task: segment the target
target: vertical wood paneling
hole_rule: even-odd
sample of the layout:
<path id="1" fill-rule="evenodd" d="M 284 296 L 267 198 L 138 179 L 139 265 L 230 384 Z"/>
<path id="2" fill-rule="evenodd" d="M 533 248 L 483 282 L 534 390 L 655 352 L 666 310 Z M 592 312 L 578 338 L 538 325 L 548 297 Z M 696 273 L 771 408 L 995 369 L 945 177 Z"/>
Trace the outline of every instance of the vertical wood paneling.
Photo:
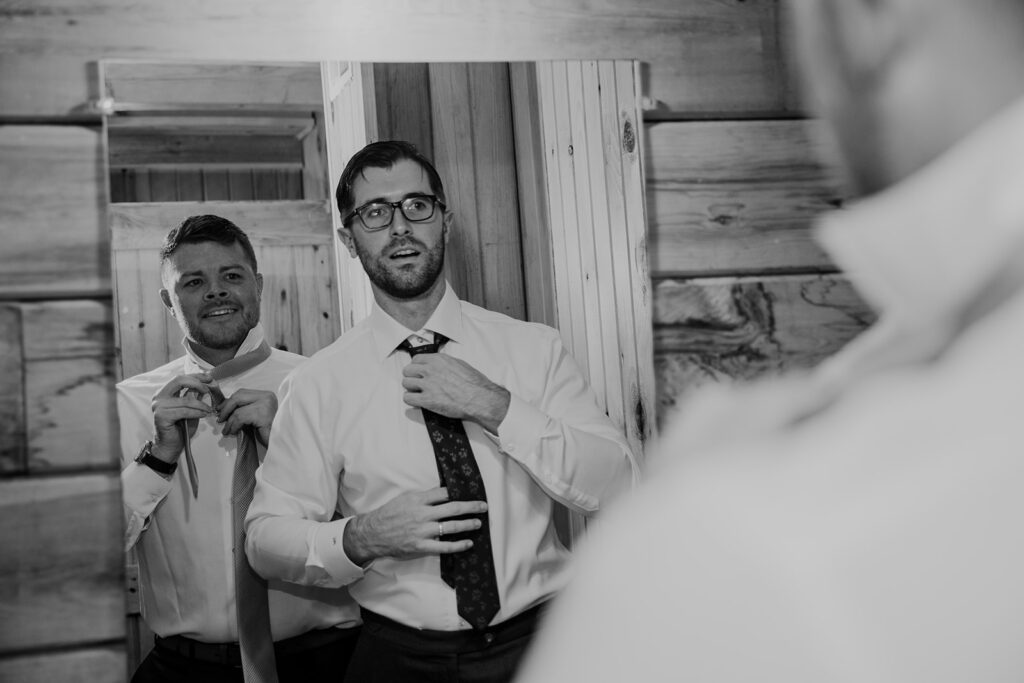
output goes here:
<path id="1" fill-rule="evenodd" d="M 479 235 L 477 257 L 483 268 L 484 307 L 521 319 L 525 317 L 525 297 L 523 289 L 521 243 L 517 196 L 517 186 L 508 65 L 504 63 L 491 64 L 470 64 L 468 72 L 472 97 L 471 108 L 473 115 L 473 160 L 477 191 L 476 229 Z"/>
<path id="2" fill-rule="evenodd" d="M 347 161 L 360 149 L 370 142 L 378 139 L 375 116 L 374 94 L 372 84 L 372 66 L 341 62 L 322 62 L 321 69 L 324 93 L 323 100 L 325 109 L 323 130 L 324 148 L 330 150 L 327 159 L 332 196 Z M 338 292 L 342 317 L 342 330 L 347 330 L 369 313 L 372 305 L 372 293 L 369 282 L 358 260 L 352 257 L 336 237 Z M 341 218 L 336 202 L 330 201 L 331 228 L 341 227 Z"/>
<path id="3" fill-rule="evenodd" d="M 520 231 L 508 69 L 506 64 L 461 64 L 430 64 L 429 69 L 434 131 L 434 162 L 445 185 L 449 208 L 456 215 L 446 263 L 447 276 L 460 296 L 474 303 L 521 319 L 526 315 L 522 276 Z"/>
<path id="4" fill-rule="evenodd" d="M 158 292 L 162 287 L 157 244 L 148 249 L 115 249 L 113 253 L 117 310 L 115 321 L 121 377 L 129 377 L 161 365 L 180 353 L 180 332 L 176 323 L 167 311 Z"/>
<path id="5" fill-rule="evenodd" d="M 523 258 L 524 285 L 527 319 L 554 327 L 558 324 L 553 294 L 555 290 L 551 243 L 552 239 L 544 165 L 544 148 L 542 143 L 536 65 L 532 63 L 514 63 L 509 65 L 513 110 L 513 120 Z"/>
<path id="6" fill-rule="evenodd" d="M 327 160 L 327 151 L 323 145 L 324 140 L 321 130 L 323 126 L 322 103 L 313 114 L 313 127 L 301 137 L 303 162 L 301 175 L 302 187 L 301 195 L 292 196 L 282 193 L 280 198 L 287 199 L 331 199 L 334 191 L 328 187 Z"/>
<path id="7" fill-rule="evenodd" d="M 453 228 L 449 239 L 445 267 L 446 276 L 460 297 L 484 306 L 482 266 L 478 258 L 480 244 L 477 219 L 477 182 L 473 157 L 474 133 L 468 63 L 430 65 L 430 86 L 434 125 L 433 133 L 435 156 L 433 161 L 444 183 L 449 210 L 454 213 Z"/>
<path id="8" fill-rule="evenodd" d="M 432 114 L 429 66 L 425 63 L 373 64 L 378 130 L 381 139 L 399 139 L 413 143 L 429 160 L 434 158 Z"/>
<path id="9" fill-rule="evenodd" d="M 654 401 L 651 312 L 646 251 L 638 120 L 636 68 L 630 61 L 538 65 L 538 83 L 547 173 L 559 327 L 571 351 L 588 373 L 594 387 L 613 420 L 623 427 L 638 455 L 651 432 Z"/>
<path id="10" fill-rule="evenodd" d="M 576 237 L 578 223 L 573 164 L 573 136 L 569 118 L 568 67 L 566 63 L 553 62 L 537 66 L 545 145 L 552 220 L 551 227 L 558 321 L 558 327 L 585 375 L 590 376 L 586 328 L 586 310 L 578 276 L 582 271 Z"/>
<path id="11" fill-rule="evenodd" d="M 202 173 L 203 179 L 203 193 L 202 200 L 207 201 L 227 200 L 230 199 L 227 171 L 223 169 L 204 169 Z M 135 201 L 143 201 L 145 200 L 139 199 Z"/>
<path id="12" fill-rule="evenodd" d="M 587 121 L 595 114 L 599 115 L 595 62 L 567 62 L 567 89 L 569 109 L 569 122 L 572 131 L 571 152 L 572 161 L 573 197 L 577 211 L 577 221 L 571 226 L 567 225 L 569 242 L 575 242 L 575 252 L 579 260 L 579 268 L 571 272 L 576 281 L 571 286 L 580 291 L 584 302 L 601 302 L 600 282 L 595 246 L 595 222 L 602 221 L 601 230 L 608 231 L 607 216 L 598 216 L 594 206 L 594 195 L 601 191 L 593 186 L 599 181 L 595 175 L 596 167 L 604 161 L 601 147 L 600 122 Z M 604 344 L 605 340 L 601 326 L 602 306 L 583 308 L 590 379 L 608 410 L 607 373 Z M 593 144 L 599 148 L 592 160 Z M 614 301 L 610 298 L 603 301 Z"/>

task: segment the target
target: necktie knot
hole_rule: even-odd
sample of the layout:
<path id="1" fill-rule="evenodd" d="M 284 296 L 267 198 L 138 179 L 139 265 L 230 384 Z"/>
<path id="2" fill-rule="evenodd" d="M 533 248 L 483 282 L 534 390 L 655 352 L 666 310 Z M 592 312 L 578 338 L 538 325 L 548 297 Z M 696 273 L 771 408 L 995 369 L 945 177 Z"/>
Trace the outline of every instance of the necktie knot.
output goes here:
<path id="1" fill-rule="evenodd" d="M 448 341 L 448 338 L 438 333 L 434 333 L 434 342 L 417 346 L 413 346 L 408 339 L 404 340 L 398 347 L 399 349 L 407 352 L 414 357 L 417 355 L 427 353 L 437 353 L 443 345 Z"/>

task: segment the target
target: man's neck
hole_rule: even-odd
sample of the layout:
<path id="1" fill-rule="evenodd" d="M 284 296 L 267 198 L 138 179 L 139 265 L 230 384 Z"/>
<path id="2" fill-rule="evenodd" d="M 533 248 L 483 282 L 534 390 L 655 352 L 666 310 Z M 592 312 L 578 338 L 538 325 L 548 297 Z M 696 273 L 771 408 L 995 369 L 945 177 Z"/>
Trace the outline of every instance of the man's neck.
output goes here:
<path id="1" fill-rule="evenodd" d="M 439 277 L 429 290 L 419 297 L 408 299 L 400 299 L 391 296 L 374 286 L 373 290 L 376 302 L 384 312 L 408 329 L 415 331 L 422 329 L 433 314 L 443 298 L 446 288 L 446 283 L 444 277 Z"/>
<path id="2" fill-rule="evenodd" d="M 216 349 L 204 346 L 188 339 L 188 344 L 193 353 L 201 359 L 214 367 L 216 367 L 234 358 L 242 344 L 226 349 Z"/>

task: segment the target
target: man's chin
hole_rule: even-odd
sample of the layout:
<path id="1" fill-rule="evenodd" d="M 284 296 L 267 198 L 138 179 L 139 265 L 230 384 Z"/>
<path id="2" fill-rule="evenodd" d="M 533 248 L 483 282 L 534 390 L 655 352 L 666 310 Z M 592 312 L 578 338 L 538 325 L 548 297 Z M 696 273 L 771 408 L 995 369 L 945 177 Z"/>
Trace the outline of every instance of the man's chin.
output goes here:
<path id="1" fill-rule="evenodd" d="M 250 328 L 239 327 L 229 330 L 201 330 L 193 337 L 196 342 L 208 348 L 218 350 L 224 350 L 236 348 L 242 344 L 248 334 Z"/>

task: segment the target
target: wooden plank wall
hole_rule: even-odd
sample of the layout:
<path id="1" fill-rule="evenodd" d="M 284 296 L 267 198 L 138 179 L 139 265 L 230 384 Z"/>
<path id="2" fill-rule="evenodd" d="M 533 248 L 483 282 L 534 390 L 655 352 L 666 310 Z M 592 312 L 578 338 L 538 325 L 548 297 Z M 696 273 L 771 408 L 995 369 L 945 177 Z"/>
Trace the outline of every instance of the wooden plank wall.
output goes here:
<path id="1" fill-rule="evenodd" d="M 654 300 L 654 339 L 659 421 L 678 401 L 705 383 L 752 379 L 787 369 L 812 366 L 835 352 L 875 320 L 874 315 L 810 237 L 812 217 L 843 205 L 844 191 L 836 170 L 820 161 L 827 154 L 817 122 L 802 117 L 786 55 L 780 44 L 778 0 L 745 3 L 713 52 L 700 52 L 697 61 L 652 61 L 644 66 L 646 190 Z"/>
<path id="2" fill-rule="evenodd" d="M 122 600 L 119 504 L 114 449 L 81 452 L 81 414 L 95 414 L 95 405 L 112 406 L 113 379 L 109 356 L 29 361 L 23 351 L 39 342 L 22 327 L 25 305 L 59 308 L 78 301 L 95 306 L 103 314 L 82 329 L 112 335 L 109 249 L 104 212 L 105 181 L 99 154 L 100 122 L 92 102 L 100 97 L 95 61 L 102 58 L 231 60 L 502 61 L 583 58 L 638 58 L 650 64 L 648 94 L 666 117 L 650 111 L 646 139 L 653 138 L 655 125 L 682 125 L 691 120 L 755 120 L 791 113 L 789 84 L 778 53 L 777 0 L 566 0 L 471 3 L 442 0 L 349 0 L 345 2 L 234 0 L 212 3 L 170 3 L 161 0 L 49 1 L 0 5 L 0 219 L 4 247 L 0 252 L 0 360 L 4 367 L 0 399 L 3 462 L 2 505 L 10 509 L 0 530 L 0 574 L 10 588 L 1 594 L 0 680 L 124 680 L 123 610 L 109 607 Z M 28 406 L 47 404 L 46 387 L 77 388 L 78 361 L 103 372 L 89 380 L 100 398 L 74 402 L 70 416 L 50 416 L 61 436 L 33 444 L 32 434 L 55 433 L 28 427 Z M 51 544 L 56 555 L 35 556 L 39 546 L 23 543 L 27 529 L 75 541 Z M 25 382 L 32 362 L 57 364 L 68 379 Z M 97 430 L 94 443 L 116 441 L 113 417 L 101 411 L 86 428 Z M 76 461 L 53 476 L 28 469 L 30 451 L 37 462 Z M 19 633 L 46 634 L 51 626 L 55 635 L 29 646 Z M 52 568 L 74 566 L 55 583 Z M 56 605 L 47 593 L 68 596 Z M 702 334 L 701 319 L 690 327 Z M 47 338 L 55 317 L 42 330 Z"/>
<path id="3" fill-rule="evenodd" d="M 642 187 L 641 145 L 638 127 L 638 84 L 633 61 L 590 61 L 548 62 L 537 65 L 540 135 L 545 167 L 548 226 L 550 231 L 558 328 L 609 416 L 624 431 L 635 452 L 641 456 L 653 426 L 649 418 L 653 413 L 651 349 L 650 345 L 651 307 Z"/>
<path id="4" fill-rule="evenodd" d="M 0 478 L 0 538 L 5 549 L 0 555 L 0 573 L 7 587 L 0 595 L 0 681 L 73 680 L 121 681 L 125 675 L 123 560 L 121 549 L 121 508 L 116 447 L 116 412 L 113 394 L 113 330 L 109 280 L 109 242 L 105 225 L 105 184 L 99 125 L 0 125 L 0 225 L 5 243 L 0 255 Z"/>

